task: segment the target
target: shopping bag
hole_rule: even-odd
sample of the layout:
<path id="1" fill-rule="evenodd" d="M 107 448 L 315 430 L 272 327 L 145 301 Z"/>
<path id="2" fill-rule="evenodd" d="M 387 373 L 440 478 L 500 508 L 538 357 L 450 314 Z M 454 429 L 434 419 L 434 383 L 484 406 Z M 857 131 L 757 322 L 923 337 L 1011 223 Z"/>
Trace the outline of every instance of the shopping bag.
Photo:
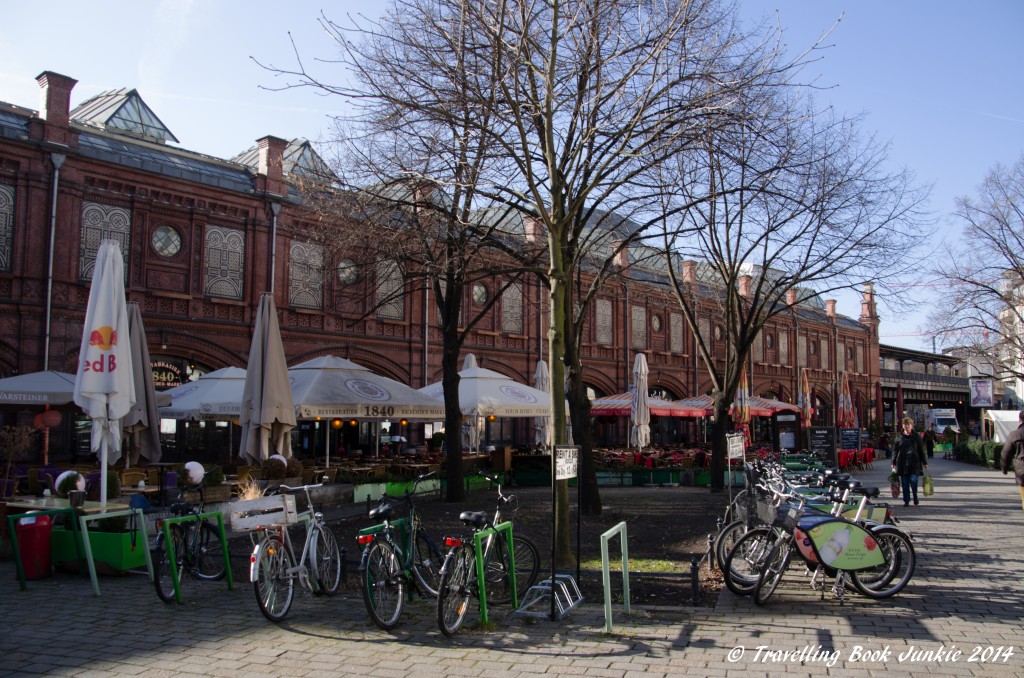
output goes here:
<path id="1" fill-rule="evenodd" d="M 934 485 L 932 477 L 929 475 L 925 475 L 923 479 L 923 490 L 924 496 L 932 496 L 934 493 Z"/>

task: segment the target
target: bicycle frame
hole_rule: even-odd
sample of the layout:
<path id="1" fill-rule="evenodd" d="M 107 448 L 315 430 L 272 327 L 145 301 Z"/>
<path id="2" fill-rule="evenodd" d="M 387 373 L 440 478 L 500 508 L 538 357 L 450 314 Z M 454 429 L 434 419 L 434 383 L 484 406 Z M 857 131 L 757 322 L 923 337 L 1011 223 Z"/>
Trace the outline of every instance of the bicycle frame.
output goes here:
<path id="1" fill-rule="evenodd" d="M 218 512 L 190 514 L 173 518 L 161 519 L 161 526 L 169 559 L 172 564 L 177 562 L 171 530 L 171 525 L 193 522 L 194 526 L 190 530 L 190 538 L 185 547 L 189 553 L 193 553 L 199 538 L 203 521 L 210 518 L 216 518 L 218 526 L 218 534 L 220 539 L 225 565 L 226 578 L 229 590 L 233 590 L 233 579 L 222 513 Z M 182 603 L 182 597 L 177 567 L 171 567 L 171 574 L 176 600 L 179 604 Z M 189 559 L 192 560 L 192 555 L 188 555 Z"/>

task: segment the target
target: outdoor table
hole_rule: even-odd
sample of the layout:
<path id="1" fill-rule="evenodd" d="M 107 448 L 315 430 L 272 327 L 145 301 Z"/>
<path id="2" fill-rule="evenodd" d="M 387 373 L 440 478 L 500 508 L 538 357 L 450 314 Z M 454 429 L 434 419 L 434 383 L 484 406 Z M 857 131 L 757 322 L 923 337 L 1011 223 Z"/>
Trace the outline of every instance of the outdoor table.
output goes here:
<path id="1" fill-rule="evenodd" d="M 121 495 L 133 495 L 137 494 L 150 495 L 155 495 L 160 493 L 161 487 L 157 485 L 146 485 L 141 488 L 136 485 L 130 485 L 121 487 Z"/>
<path id="2" fill-rule="evenodd" d="M 89 521 L 113 517 L 137 515 L 149 577 L 152 582 L 154 575 L 143 513 L 142 509 L 132 509 L 123 504 L 111 503 L 103 505 L 99 502 L 87 501 L 78 509 L 72 508 L 68 499 L 56 497 L 43 497 L 7 500 L 8 508 L 21 508 L 31 511 L 38 511 L 42 515 L 67 515 L 69 519 L 70 529 L 76 533 L 76 546 L 81 554 L 83 549 L 95 595 L 101 595 L 93 557 L 88 528 Z M 14 521 L 24 515 L 8 515 L 8 521 L 20 584 L 22 591 L 27 589 L 21 564 Z"/>

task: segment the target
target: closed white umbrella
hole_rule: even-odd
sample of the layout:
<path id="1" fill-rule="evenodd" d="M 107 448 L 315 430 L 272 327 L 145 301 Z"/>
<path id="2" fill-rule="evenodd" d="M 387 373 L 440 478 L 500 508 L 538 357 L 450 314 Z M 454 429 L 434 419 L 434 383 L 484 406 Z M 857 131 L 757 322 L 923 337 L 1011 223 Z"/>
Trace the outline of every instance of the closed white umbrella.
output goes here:
<path id="1" fill-rule="evenodd" d="M 97 252 L 79 356 L 79 363 L 74 392 L 74 400 L 92 420 L 91 449 L 99 455 L 101 472 L 100 485 L 100 502 L 106 504 L 108 463 L 115 462 L 121 457 L 121 422 L 136 402 L 124 284 L 123 262 L 118 242 L 111 240 L 103 240 Z"/>
<path id="2" fill-rule="evenodd" d="M 141 312 L 137 302 L 130 302 L 128 306 L 129 335 L 136 402 L 123 420 L 123 430 L 133 443 L 129 451 L 128 459 L 129 463 L 137 463 L 140 455 L 155 463 L 160 461 L 161 457 L 159 417 L 157 406 L 157 396 L 153 382 L 150 358 Z"/>
<path id="3" fill-rule="evenodd" d="M 650 444 L 650 413 L 648 397 L 648 365 L 644 354 L 638 353 L 635 359 L 633 369 L 633 399 L 631 415 L 632 426 L 630 439 L 632 444 L 641 450 Z"/>
<path id="4" fill-rule="evenodd" d="M 534 417 L 535 445 L 547 447 L 550 445 L 550 417 Z M 534 386 L 538 391 L 548 392 L 550 387 L 550 375 L 546 361 L 542 359 L 537 362 L 536 369 L 534 375 Z"/>
<path id="5" fill-rule="evenodd" d="M 295 409 L 292 398 L 288 372 L 273 296 L 264 292 L 259 303 L 249 357 L 239 422 L 242 428 L 242 434 L 239 450 L 240 454 L 258 464 L 274 453 L 290 457 L 289 433 L 296 424 Z"/>

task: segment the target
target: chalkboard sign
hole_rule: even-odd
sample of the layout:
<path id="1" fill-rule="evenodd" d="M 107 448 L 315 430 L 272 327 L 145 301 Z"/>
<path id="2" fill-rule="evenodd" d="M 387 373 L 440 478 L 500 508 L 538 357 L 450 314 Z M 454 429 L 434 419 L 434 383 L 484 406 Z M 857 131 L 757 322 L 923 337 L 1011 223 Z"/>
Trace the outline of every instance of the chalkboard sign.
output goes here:
<path id="1" fill-rule="evenodd" d="M 835 429 L 831 427 L 811 427 L 807 429 L 808 431 L 808 446 L 810 451 L 820 457 L 829 461 L 832 465 L 836 465 L 836 460 Z"/>
<path id="2" fill-rule="evenodd" d="M 860 449 L 860 429 L 856 428 L 844 428 L 840 430 L 840 449 Z"/>

